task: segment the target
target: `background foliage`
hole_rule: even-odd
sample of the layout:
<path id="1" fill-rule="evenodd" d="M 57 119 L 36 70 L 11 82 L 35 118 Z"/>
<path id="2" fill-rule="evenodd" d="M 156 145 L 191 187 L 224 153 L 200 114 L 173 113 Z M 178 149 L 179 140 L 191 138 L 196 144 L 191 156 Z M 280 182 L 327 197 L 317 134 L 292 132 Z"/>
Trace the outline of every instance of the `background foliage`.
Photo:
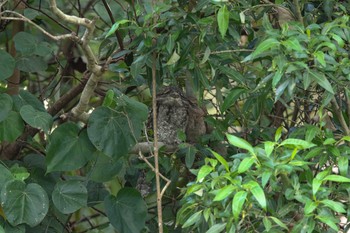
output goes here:
<path id="1" fill-rule="evenodd" d="M 156 73 L 158 93 L 166 86 L 175 86 L 205 111 L 206 133 L 194 142 L 188 132 L 178 132 L 178 140 L 182 142 L 170 151 L 168 145 L 160 149 L 159 161 L 161 173 L 172 181 L 163 198 L 163 212 L 164 232 L 335 232 L 348 230 L 350 186 L 349 167 L 350 118 L 349 63 L 349 2 L 330 0 L 322 1 L 214 1 L 206 0 L 157 1 L 111 0 L 67 1 L 16 0 L 2 2 L 0 16 L 0 136 L 1 148 L 0 181 L 0 232 L 157 232 L 156 189 L 154 172 L 143 158 L 147 157 L 149 162 L 155 163 L 151 153 L 140 153 L 134 148 L 142 142 L 151 143 L 154 137 L 150 121 L 152 84 L 152 72 Z M 51 6 L 55 3 L 66 15 L 89 18 L 91 22 L 65 23 Z M 93 93 L 84 99 L 85 92 L 91 84 Z M 75 106 L 84 106 L 82 113 Z"/>

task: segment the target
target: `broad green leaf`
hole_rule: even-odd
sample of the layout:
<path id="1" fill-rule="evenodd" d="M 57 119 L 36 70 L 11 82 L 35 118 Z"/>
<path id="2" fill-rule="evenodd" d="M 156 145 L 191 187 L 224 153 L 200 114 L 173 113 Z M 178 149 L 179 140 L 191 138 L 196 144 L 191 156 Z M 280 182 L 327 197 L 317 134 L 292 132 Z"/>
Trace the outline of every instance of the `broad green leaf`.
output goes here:
<path id="1" fill-rule="evenodd" d="M 24 90 L 20 90 L 19 95 L 14 97 L 14 104 L 17 110 L 20 111 L 21 107 L 22 107 L 25 105 L 30 105 L 35 109 L 39 111 L 46 112 L 46 110 L 43 104 L 36 96 L 29 92 Z"/>
<path id="2" fill-rule="evenodd" d="M 235 88 L 231 90 L 230 91 L 230 92 L 226 97 L 224 100 L 223 104 L 221 105 L 220 110 L 222 113 L 224 112 L 232 106 L 237 100 L 240 96 L 241 94 L 245 92 L 245 89 L 239 88 Z"/>
<path id="3" fill-rule="evenodd" d="M 113 90 L 108 90 L 106 93 L 106 94 L 104 98 L 102 106 L 109 107 L 115 107 L 113 106 L 114 100 L 114 95 L 115 95 Z"/>
<path id="4" fill-rule="evenodd" d="M 298 52 L 303 52 L 305 49 L 300 44 L 298 39 L 294 37 L 292 37 L 287 40 L 282 42 L 282 45 L 286 47 L 288 49 L 294 50 Z"/>
<path id="5" fill-rule="evenodd" d="M 286 224 L 285 225 L 282 221 L 275 217 L 271 216 L 269 218 L 273 220 L 276 224 L 285 229 L 288 231 L 289 229 Z"/>
<path id="6" fill-rule="evenodd" d="M 207 232 L 206 230 L 206 233 L 218 233 L 222 232 L 225 228 L 227 223 L 220 223 L 216 224 L 209 228 Z"/>
<path id="7" fill-rule="evenodd" d="M 45 59 L 39 56 L 35 55 L 29 55 L 27 56 L 23 56 L 18 58 L 16 63 L 16 67 L 21 71 L 32 73 L 30 72 L 39 72 L 44 71 L 48 68 L 48 64 L 45 60 Z"/>
<path id="8" fill-rule="evenodd" d="M 350 179 L 346 177 L 338 175 L 330 175 L 326 176 L 323 180 L 323 181 L 327 181 L 342 182 L 350 182 Z"/>
<path id="9" fill-rule="evenodd" d="M 9 181 L 14 180 L 15 178 L 11 172 L 10 170 L 0 163 L 0 190 L 1 192 L 1 188 L 4 187 L 5 183 Z"/>
<path id="10" fill-rule="evenodd" d="M 229 12 L 226 5 L 223 5 L 219 10 L 217 16 L 218 25 L 219 31 L 223 39 L 225 36 L 228 28 L 229 22 Z"/>
<path id="11" fill-rule="evenodd" d="M 255 162 L 255 158 L 253 157 L 250 157 L 243 159 L 238 168 L 238 173 L 242 173 L 248 170 L 254 163 Z"/>
<path id="12" fill-rule="evenodd" d="M 282 70 L 278 69 L 272 79 L 272 87 L 275 88 L 277 84 L 278 84 L 281 79 L 283 75 L 283 74 Z"/>
<path id="13" fill-rule="evenodd" d="M 38 40 L 37 37 L 32 34 L 25 32 L 21 31 L 15 35 L 13 39 L 14 41 L 16 50 L 20 52 L 24 55 L 29 55 L 34 53 L 38 44 Z"/>
<path id="14" fill-rule="evenodd" d="M 250 190 L 253 195 L 263 209 L 266 210 L 266 200 L 265 195 L 263 190 L 257 182 L 253 181 L 249 181 L 248 183 L 243 186 L 247 187 Z"/>
<path id="15" fill-rule="evenodd" d="M 349 164 L 349 159 L 345 156 L 339 156 L 338 159 L 338 166 L 340 173 L 341 176 L 347 176 L 348 172 Z"/>
<path id="16" fill-rule="evenodd" d="M 0 233 L 5 233 L 5 232 L 4 228 L 0 225 Z"/>
<path id="17" fill-rule="evenodd" d="M 34 183 L 26 184 L 22 181 L 14 180 L 9 182 L 2 188 L 1 193 L 1 197 L 2 207 L 8 222 L 14 226 L 25 223 L 32 227 L 36 226 L 43 220 L 46 215 L 48 211 L 49 205 L 49 200 L 47 195 L 43 188 L 39 185 Z"/>
<path id="18" fill-rule="evenodd" d="M 232 202 L 232 211 L 235 221 L 238 221 L 238 218 L 242 210 L 242 208 L 246 199 L 247 193 L 246 191 L 240 191 L 235 194 L 235 195 Z"/>
<path id="19" fill-rule="evenodd" d="M 74 212 L 78 210 L 83 207 L 87 206 L 87 191 L 86 187 L 82 184 L 82 182 L 74 180 L 70 180 L 66 181 L 61 181 L 57 183 L 52 194 L 52 200 L 55 206 L 61 213 L 65 214 L 69 214 Z"/>
<path id="20" fill-rule="evenodd" d="M 0 71 L 1 69 L 0 76 L 0 81 L 2 81 L 8 78 L 13 74 L 15 67 L 15 60 L 11 55 L 4 51 L 5 50 L 0 49 Z"/>
<path id="21" fill-rule="evenodd" d="M 316 126 L 310 126 L 309 128 L 308 126 L 305 136 L 305 140 L 309 142 L 313 142 L 312 141 L 319 132 L 320 134 L 320 129 Z"/>
<path id="22" fill-rule="evenodd" d="M 236 188 L 236 187 L 232 185 L 228 185 L 224 187 L 220 189 L 219 189 L 213 201 L 220 201 L 228 197 Z"/>
<path id="23" fill-rule="evenodd" d="M 25 105 L 21 108 L 20 113 L 24 121 L 28 124 L 34 128 L 42 129 L 44 132 L 48 133 L 53 123 L 53 120 L 51 115 L 46 112 L 39 111 L 35 109 L 30 105 Z"/>
<path id="24" fill-rule="evenodd" d="M 276 144 L 275 142 L 267 141 L 264 142 L 264 147 L 267 158 L 268 157 L 270 156 L 274 149 L 274 147 Z"/>
<path id="25" fill-rule="evenodd" d="M 16 163 L 16 164 L 13 165 L 10 169 L 11 172 L 15 179 L 18 180 L 23 181 L 27 179 L 30 175 L 30 174 L 26 168 L 24 167 L 18 166 L 20 165 Z"/>
<path id="26" fill-rule="evenodd" d="M 0 142 L 6 141 L 8 142 L 12 142 L 16 140 L 22 133 L 24 129 L 24 123 L 19 113 L 12 111 L 8 114 L 7 118 L 0 122 Z"/>
<path id="27" fill-rule="evenodd" d="M 304 140 L 291 138 L 287 138 L 289 139 L 286 139 L 280 143 L 281 147 L 283 145 L 291 145 L 295 147 L 295 148 L 302 149 L 307 149 L 315 146 L 317 145 L 310 142 Z"/>
<path id="28" fill-rule="evenodd" d="M 269 180 L 272 174 L 271 171 L 266 171 L 262 173 L 261 178 L 262 187 L 265 187 Z"/>
<path id="29" fill-rule="evenodd" d="M 307 160 L 320 155 L 323 152 L 324 148 L 320 147 L 316 147 L 314 148 L 307 153 L 305 157 L 305 160 Z"/>
<path id="30" fill-rule="evenodd" d="M 167 63 L 165 64 L 168 65 L 172 65 L 176 63 L 180 58 L 180 57 L 177 53 L 175 49 L 172 55 L 169 59 Z"/>
<path id="31" fill-rule="evenodd" d="M 87 135 L 86 129 L 80 129 L 77 124 L 71 123 L 64 123 L 58 127 L 54 130 L 50 137 L 50 142 L 47 147 L 47 157 L 46 155 L 47 172 L 58 171 L 68 171 L 78 169 L 82 167 L 89 161 L 93 158 L 93 154 L 96 150 L 90 141 Z"/>
<path id="32" fill-rule="evenodd" d="M 8 94 L 4 93 L 0 95 L 0 107 L 1 105 L 0 112 L 0 122 L 6 119 L 7 117 L 10 113 L 12 109 L 13 104 L 13 100 L 12 99 Z M 1 66 L 0 69 L 1 71 Z M 1 53 L 0 55 L 1 57 Z"/>
<path id="33" fill-rule="evenodd" d="M 113 227 L 119 232 L 138 233 L 144 228 L 147 215 L 147 207 L 139 192 L 132 188 L 122 188 L 118 193 L 116 197 L 111 195 L 107 196 L 104 201 L 104 205 L 106 212 L 108 218 Z"/>
<path id="34" fill-rule="evenodd" d="M 304 214 L 307 215 L 311 214 L 317 207 L 318 205 L 317 203 L 311 200 L 306 200 L 305 206 L 304 209 Z"/>
<path id="35" fill-rule="evenodd" d="M 108 108 L 103 106 L 95 109 L 90 116 L 88 124 L 88 134 L 89 138 L 96 148 L 108 156 L 118 159 L 128 154 L 129 150 L 133 147 L 140 136 L 143 128 L 143 123 L 147 120 L 148 114 L 147 106 L 142 103 L 128 97 L 117 91 L 115 91 L 115 98 L 117 105 L 115 109 Z"/>
<path id="36" fill-rule="evenodd" d="M 119 26 L 126 23 L 131 22 L 130 20 L 122 19 L 124 20 L 120 20 L 114 23 L 110 29 L 107 33 L 105 37 L 106 38 L 113 34 L 118 30 Z"/>
<path id="37" fill-rule="evenodd" d="M 328 216 L 316 216 L 316 219 L 318 219 L 322 222 L 326 224 L 331 227 L 331 228 L 337 232 L 339 231 L 337 230 L 339 230 L 337 225 L 336 222 L 333 221 L 333 218 L 329 218 Z"/>
<path id="38" fill-rule="evenodd" d="M 214 151 L 212 150 L 210 150 L 211 152 L 219 162 L 223 165 L 227 172 L 228 170 L 229 172 L 229 167 L 227 161 L 220 155 Z"/>
<path id="39" fill-rule="evenodd" d="M 99 152 L 94 160 L 90 162 L 91 164 L 90 170 L 87 176 L 92 180 L 98 182 L 104 182 L 109 181 L 115 178 L 116 175 L 122 170 L 123 166 L 123 160 L 121 159 L 116 160 L 106 155 L 101 152 Z"/>
<path id="40" fill-rule="evenodd" d="M 226 135 L 226 136 L 230 144 L 232 145 L 248 151 L 252 154 L 255 155 L 254 149 L 251 145 L 250 143 L 243 139 L 233 135 L 227 134 Z"/>
<path id="41" fill-rule="evenodd" d="M 198 173 L 197 178 L 197 182 L 202 182 L 206 176 L 212 172 L 213 170 L 213 168 L 212 167 L 208 165 L 205 165 L 201 167 Z"/>
<path id="42" fill-rule="evenodd" d="M 334 91 L 331 84 L 330 83 L 327 79 L 325 75 L 322 73 L 317 72 L 312 70 L 309 70 L 309 76 L 317 83 L 326 90 L 332 94 L 334 94 Z"/>
<path id="43" fill-rule="evenodd" d="M 202 210 L 199 211 L 190 216 L 187 221 L 183 224 L 182 228 L 185 228 L 190 226 L 198 222 L 200 219 L 202 215 Z"/>
<path id="44" fill-rule="evenodd" d="M 331 200 L 326 199 L 321 201 L 319 201 L 323 204 L 333 210 L 339 213 L 345 213 L 347 212 L 343 203 L 338 202 Z"/>

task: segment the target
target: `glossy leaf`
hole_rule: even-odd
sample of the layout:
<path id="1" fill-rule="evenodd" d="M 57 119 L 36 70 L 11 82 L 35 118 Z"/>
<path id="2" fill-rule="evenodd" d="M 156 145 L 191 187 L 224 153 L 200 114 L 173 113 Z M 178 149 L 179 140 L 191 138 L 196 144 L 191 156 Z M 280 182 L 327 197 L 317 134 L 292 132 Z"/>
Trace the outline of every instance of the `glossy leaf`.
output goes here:
<path id="1" fill-rule="evenodd" d="M 303 52 L 304 50 L 304 49 L 299 42 L 299 40 L 297 38 L 293 37 L 287 40 L 282 42 L 283 47 L 284 46 L 288 49 L 294 50 L 298 52 Z"/>
<path id="2" fill-rule="evenodd" d="M 341 176 L 347 176 L 348 172 L 349 164 L 349 160 L 348 158 L 344 156 L 340 156 L 339 158 L 338 156 L 338 165 L 339 171 Z"/>
<path id="3" fill-rule="evenodd" d="M 111 195 L 107 196 L 104 201 L 104 205 L 106 210 L 107 217 L 112 225 L 118 232 L 139 233 L 144 228 L 147 215 L 147 207 L 139 192 L 132 188 L 122 188 L 118 193 L 116 197 Z"/>
<path id="4" fill-rule="evenodd" d="M 261 55 L 265 52 L 273 48 L 278 48 L 280 44 L 280 42 L 274 38 L 269 38 L 260 43 L 253 53 L 247 57 L 241 62 L 244 62 L 249 61 L 254 59 Z"/>
<path id="5" fill-rule="evenodd" d="M 53 120 L 51 115 L 46 112 L 39 111 L 35 109 L 30 105 L 25 105 L 21 107 L 20 113 L 24 121 L 31 126 L 35 128 L 41 129 L 45 132 L 48 133 L 53 123 Z"/>
<path id="6" fill-rule="evenodd" d="M 228 28 L 229 22 L 229 12 L 226 5 L 223 5 L 219 10 L 217 16 L 218 25 L 220 34 L 221 34 L 222 38 L 224 38 L 226 34 Z"/>
<path id="7" fill-rule="evenodd" d="M 182 228 L 186 228 L 198 222 L 202 215 L 202 210 L 199 211 L 190 216 L 184 224 L 183 224 Z"/>
<path id="8" fill-rule="evenodd" d="M 248 188 L 253 195 L 254 197 L 258 202 L 263 209 L 266 210 L 266 198 L 263 190 L 257 182 L 253 181 L 249 181 L 248 183 L 244 185 L 247 189 Z"/>
<path id="9" fill-rule="evenodd" d="M 253 157 L 250 157 L 243 159 L 238 168 L 238 173 L 243 173 L 249 169 L 254 163 L 255 162 L 255 158 Z"/>
<path id="10" fill-rule="evenodd" d="M 8 78 L 13 74 L 15 67 L 15 59 L 8 53 L 1 49 L 0 50 L 0 71 L 1 69 L 0 76 L 0 81 L 4 80 Z"/>
<path id="11" fill-rule="evenodd" d="M 227 172 L 229 171 L 229 166 L 227 161 L 220 155 L 214 151 L 212 150 L 210 150 L 211 152 L 219 162 L 223 165 Z"/>
<path id="12" fill-rule="evenodd" d="M 346 182 L 350 182 L 350 179 L 346 177 L 338 175 L 330 175 L 326 176 L 323 180 L 323 181 L 327 181 L 342 182 L 340 183 Z"/>
<path id="13" fill-rule="evenodd" d="M 201 167 L 198 173 L 197 178 L 197 182 L 202 182 L 206 176 L 212 172 L 213 168 L 211 166 L 205 165 Z"/>
<path id="14" fill-rule="evenodd" d="M 319 201 L 323 204 L 336 212 L 341 213 L 346 213 L 347 211 L 345 209 L 345 205 L 342 203 L 326 199 L 321 201 Z"/>
<path id="15" fill-rule="evenodd" d="M 286 224 L 285 225 L 282 221 L 275 217 L 271 216 L 269 218 L 273 220 L 276 224 L 288 231 L 289 229 Z"/>
<path id="16" fill-rule="evenodd" d="M 286 139 L 280 143 L 281 147 L 283 145 L 291 145 L 295 147 L 295 148 L 302 149 L 308 149 L 317 145 L 304 140 L 292 138 L 287 138 L 289 139 Z"/>
<path id="17" fill-rule="evenodd" d="M 32 227 L 36 226 L 43 220 L 46 215 L 48 211 L 49 205 L 49 200 L 46 193 L 42 187 L 37 184 L 33 183 L 27 185 L 22 181 L 14 180 L 7 183 L 3 189 L 2 187 L 1 194 L 2 207 L 8 221 L 14 226 L 25 223 Z"/>
<path id="18" fill-rule="evenodd" d="M 67 181 L 61 181 L 57 183 L 52 194 L 52 199 L 55 206 L 61 213 L 65 214 L 69 214 L 74 212 L 78 210 L 83 207 L 87 206 L 87 190 L 85 186 L 79 181 L 71 180 Z"/>
<path id="19" fill-rule="evenodd" d="M 120 20 L 114 23 L 110 29 L 107 33 L 105 37 L 106 38 L 113 34 L 118 30 L 119 26 L 124 24 L 130 22 L 130 20 L 122 19 L 124 20 Z"/>
<path id="20" fill-rule="evenodd" d="M 236 188 L 236 187 L 232 185 L 228 185 L 224 187 L 220 189 L 219 189 L 214 199 L 212 200 L 215 201 L 220 201 L 228 197 Z"/>
<path id="21" fill-rule="evenodd" d="M 64 123 L 54 130 L 50 137 L 50 142 L 47 147 L 47 154 L 46 158 L 47 170 L 48 172 L 57 171 L 67 171 L 76 169 L 80 168 L 93 158 L 93 154 L 96 150 L 91 143 L 87 135 L 86 129 L 80 129 L 76 124 L 72 123 Z"/>
<path id="22" fill-rule="evenodd" d="M 226 134 L 226 136 L 230 144 L 232 145 L 248 151 L 252 154 L 254 155 L 255 154 L 254 149 L 251 145 L 250 143 L 243 139 L 236 136 L 230 134 Z"/>
<path id="23" fill-rule="evenodd" d="M 240 191 L 235 194 L 235 195 L 232 202 L 232 210 L 233 216 L 236 222 L 237 220 L 238 222 L 238 218 L 242 210 L 242 208 L 245 202 L 247 196 L 247 192 L 245 191 Z"/>
<path id="24" fill-rule="evenodd" d="M 205 232 L 207 233 L 218 233 L 222 232 L 225 228 L 227 224 L 228 223 L 219 223 L 217 224 L 216 224 L 210 227 L 208 231 Z"/>

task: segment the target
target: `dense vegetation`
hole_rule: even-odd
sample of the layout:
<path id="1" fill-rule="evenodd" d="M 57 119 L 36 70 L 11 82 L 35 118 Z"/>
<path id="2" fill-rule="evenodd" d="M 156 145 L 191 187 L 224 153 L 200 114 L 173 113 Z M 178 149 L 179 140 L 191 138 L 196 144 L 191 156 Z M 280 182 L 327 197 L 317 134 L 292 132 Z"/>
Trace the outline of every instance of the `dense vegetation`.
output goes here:
<path id="1" fill-rule="evenodd" d="M 196 232 L 200 233 L 239 232 L 348 232 L 350 185 L 349 162 L 350 154 L 350 63 L 349 54 L 350 30 L 349 19 L 350 3 L 340 0 L 310 1 L 252 0 L 242 1 L 198 0 L 180 1 L 90 0 L 83 1 L 57 0 L 6 0 L 0 2 L 0 202 L 0 232 L 111 232 L 128 233 L 151 232 Z"/>

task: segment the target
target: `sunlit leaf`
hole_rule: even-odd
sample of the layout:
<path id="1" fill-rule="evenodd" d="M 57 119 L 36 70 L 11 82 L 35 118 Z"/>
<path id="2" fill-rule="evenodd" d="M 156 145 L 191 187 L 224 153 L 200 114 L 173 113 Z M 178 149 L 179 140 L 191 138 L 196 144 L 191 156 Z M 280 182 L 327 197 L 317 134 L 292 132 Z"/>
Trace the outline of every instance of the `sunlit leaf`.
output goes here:
<path id="1" fill-rule="evenodd" d="M 232 211 L 235 221 L 237 221 L 240 214 L 242 210 L 242 208 L 244 204 L 247 194 L 247 192 L 245 191 L 240 191 L 235 194 L 235 195 L 232 202 Z"/>
<path id="2" fill-rule="evenodd" d="M 252 154 L 254 155 L 255 154 L 254 149 L 251 145 L 250 143 L 245 140 L 234 135 L 228 134 L 226 134 L 226 136 L 230 144 L 232 145 L 248 151 Z"/>
<path id="3" fill-rule="evenodd" d="M 212 200 L 215 201 L 220 201 L 228 197 L 236 188 L 236 187 L 232 185 L 228 185 L 224 187 L 220 189 L 219 189 L 214 199 Z"/>
<path id="4" fill-rule="evenodd" d="M 229 12 L 226 5 L 223 5 L 219 10 L 217 16 L 218 25 L 220 34 L 221 34 L 222 38 L 224 38 L 226 34 L 228 28 L 229 22 Z"/>
<path id="5" fill-rule="evenodd" d="M 255 160 L 255 158 L 253 157 L 248 157 L 250 158 L 245 158 L 240 164 L 238 168 L 238 173 L 242 173 L 246 171 L 254 164 Z"/>

